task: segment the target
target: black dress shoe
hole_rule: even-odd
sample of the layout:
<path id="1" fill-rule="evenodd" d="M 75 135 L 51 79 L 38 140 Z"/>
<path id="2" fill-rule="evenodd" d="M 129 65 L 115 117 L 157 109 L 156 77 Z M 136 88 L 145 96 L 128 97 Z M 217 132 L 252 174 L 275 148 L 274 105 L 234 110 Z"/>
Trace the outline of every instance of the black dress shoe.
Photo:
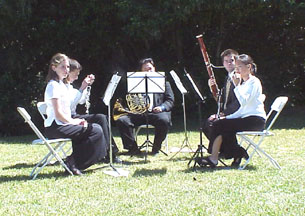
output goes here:
<path id="1" fill-rule="evenodd" d="M 241 162 L 242 158 L 247 159 L 245 160 L 249 159 L 249 156 L 246 150 L 244 149 L 243 148 L 243 152 L 241 157 L 235 157 L 232 163 L 231 164 L 232 167 L 239 167 Z"/>
<path id="2" fill-rule="evenodd" d="M 231 164 L 232 167 L 239 167 L 239 166 L 241 162 L 241 159 L 243 158 L 237 157 L 239 158 L 234 158 L 233 162 Z"/>
<path id="3" fill-rule="evenodd" d="M 140 155 L 142 152 L 137 148 L 133 149 L 129 149 L 127 153 L 127 154 L 132 156 L 136 155 Z"/>
<path id="4" fill-rule="evenodd" d="M 209 157 L 197 157 L 196 156 L 195 161 L 200 167 L 209 166 L 212 168 L 215 168 L 216 167 L 218 163 L 216 164 L 215 164 L 211 161 Z"/>
<path id="5" fill-rule="evenodd" d="M 73 174 L 74 175 L 82 175 L 83 174 L 80 170 L 75 167 L 75 165 L 71 165 L 68 163 L 66 163 L 67 166 Z M 65 172 L 66 174 L 70 174 L 69 173 L 66 169 Z"/>
<path id="6" fill-rule="evenodd" d="M 112 163 L 122 163 L 122 161 L 119 157 L 115 156 L 113 156 Z M 107 157 L 103 159 L 100 161 L 103 163 L 110 163 L 110 161 L 109 157 Z"/>

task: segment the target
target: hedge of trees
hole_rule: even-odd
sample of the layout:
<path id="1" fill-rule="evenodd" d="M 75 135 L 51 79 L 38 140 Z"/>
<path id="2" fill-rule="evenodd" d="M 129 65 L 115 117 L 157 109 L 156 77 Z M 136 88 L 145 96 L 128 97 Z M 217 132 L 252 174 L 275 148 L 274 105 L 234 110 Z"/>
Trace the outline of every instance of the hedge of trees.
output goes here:
<path id="1" fill-rule="evenodd" d="M 304 103 L 305 60 L 304 43 L 305 24 L 304 20 L 305 4 L 301 1 L 291 0 L 144 0 L 52 0 L 0 0 L 0 94 L 0 136 L 27 134 L 20 115 L 16 112 L 16 106 L 23 106 L 29 111 L 35 121 L 41 121 L 36 108 L 36 102 L 43 100 L 48 61 L 54 53 L 61 52 L 80 61 L 84 69 L 80 78 L 90 73 L 94 73 L 97 79 L 93 87 L 91 98 L 92 112 L 105 112 L 100 99 L 113 73 L 118 72 L 123 74 L 127 71 L 136 70 L 138 60 L 143 57 L 154 57 L 158 70 L 168 72 L 173 69 L 185 83 L 184 68 L 192 75 L 201 91 L 207 98 L 205 113 L 215 112 L 215 104 L 207 87 L 207 74 L 196 38 L 198 34 L 202 33 L 213 65 L 221 64 L 219 56 L 222 50 L 232 47 L 242 53 L 251 54 L 258 66 L 258 76 L 262 81 L 268 104 L 276 95 L 288 95 L 290 99 L 290 106 L 298 106 Z M 176 93 L 177 105 L 173 115 L 179 117 L 181 113 L 179 108 L 181 99 L 170 76 L 168 76 Z M 191 90 L 187 99 L 188 111 L 197 111 L 193 94 Z M 225 74 L 225 70 L 215 69 L 216 78 L 221 87 Z M 121 86 L 116 92 L 116 97 L 120 96 L 124 90 Z"/>

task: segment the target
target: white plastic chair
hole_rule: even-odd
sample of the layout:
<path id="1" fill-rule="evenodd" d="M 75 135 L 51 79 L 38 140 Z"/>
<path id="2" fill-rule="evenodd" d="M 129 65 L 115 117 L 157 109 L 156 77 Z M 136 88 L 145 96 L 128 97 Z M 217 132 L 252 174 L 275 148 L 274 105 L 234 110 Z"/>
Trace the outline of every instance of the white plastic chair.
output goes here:
<path id="1" fill-rule="evenodd" d="M 33 169 L 30 175 L 30 177 L 34 180 L 42 169 L 47 165 L 48 165 L 53 158 L 55 158 L 72 176 L 73 174 L 71 171 L 64 162 L 61 157 L 58 151 L 62 151 L 62 146 L 66 145 L 66 143 L 71 141 L 71 139 L 67 138 L 51 139 L 49 140 L 46 138 L 44 136 L 39 130 L 33 122 L 32 123 L 31 117 L 25 109 L 21 107 L 17 107 L 17 110 L 24 119 L 26 123 L 30 124 L 29 125 L 38 137 L 40 139 L 41 139 L 48 149 L 49 151 L 43 158 L 42 160 L 37 163 L 37 164 Z M 54 147 L 51 146 L 54 145 Z"/>
<path id="2" fill-rule="evenodd" d="M 240 146 L 245 141 L 248 145 L 246 149 L 248 152 L 251 147 L 253 151 L 249 154 L 249 158 L 243 165 L 239 167 L 239 169 L 243 169 L 248 165 L 255 153 L 262 154 L 266 156 L 269 160 L 276 168 L 281 169 L 280 165 L 278 164 L 276 160 L 263 150 L 260 146 L 262 143 L 265 137 L 272 136 L 274 135 L 270 130 L 273 125 L 284 107 L 288 101 L 288 97 L 284 96 L 280 96 L 275 99 L 271 106 L 271 108 L 268 114 L 267 115 L 267 119 L 270 123 L 264 131 L 250 131 L 238 132 L 237 134 L 240 138 L 240 143 L 239 141 Z"/>
<path id="3" fill-rule="evenodd" d="M 134 135 L 135 133 L 135 139 L 137 143 L 137 137 L 141 129 L 146 129 L 146 123 L 145 125 L 141 125 L 135 128 L 134 133 L 135 131 Z M 162 146 L 164 145 L 166 149 L 166 153 L 168 153 L 168 135 L 166 135 L 166 137 L 163 143 L 162 142 Z M 149 124 L 148 127 L 149 129 L 153 129 L 155 128 L 154 126 Z"/>

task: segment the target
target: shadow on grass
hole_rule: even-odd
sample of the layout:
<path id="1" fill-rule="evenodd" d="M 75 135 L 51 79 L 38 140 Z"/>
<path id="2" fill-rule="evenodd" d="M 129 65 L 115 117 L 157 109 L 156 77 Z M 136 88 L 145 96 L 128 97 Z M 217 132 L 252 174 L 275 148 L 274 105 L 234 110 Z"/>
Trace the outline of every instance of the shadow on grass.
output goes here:
<path id="1" fill-rule="evenodd" d="M 59 179 L 64 178 L 70 176 L 63 171 L 54 171 L 56 172 L 46 173 L 39 173 L 36 178 L 35 180 L 51 179 L 56 178 L 56 180 Z M 11 176 L 13 175 L 7 176 L 4 175 L 0 176 L 0 183 L 4 183 L 10 181 L 24 181 L 33 180 L 31 179 L 33 178 L 28 175 L 21 175 Z"/>
<path id="2" fill-rule="evenodd" d="M 166 160 L 175 162 L 182 161 L 189 161 L 191 158 L 193 156 L 188 153 L 184 153 L 183 154 L 187 154 L 183 156 L 177 155 L 175 155 L 172 159 L 172 155 L 169 159 Z M 181 153 L 179 153 L 181 154 L 183 153 Z"/>
<path id="3" fill-rule="evenodd" d="M 4 166 L 3 170 L 14 169 L 18 169 L 29 168 L 33 168 L 36 164 L 18 163 L 20 164 L 15 164 L 11 166 L 5 167 Z"/>
<path id="4" fill-rule="evenodd" d="M 218 166 L 214 168 L 212 168 L 208 166 L 201 167 L 197 165 L 194 168 L 193 164 L 192 166 L 190 166 L 186 169 L 182 171 L 185 173 L 189 173 L 196 172 L 194 173 L 201 172 L 214 172 L 224 170 L 238 170 L 238 168 L 237 167 L 225 166 Z M 247 171 L 245 170 L 251 171 L 256 170 L 256 167 L 252 166 L 253 165 L 248 165 L 244 170 Z M 239 170 L 242 171 L 244 171 L 243 170 Z"/>
<path id="5" fill-rule="evenodd" d="M 144 176 L 156 176 L 154 175 L 162 176 L 166 174 L 167 170 L 167 168 L 163 168 L 161 169 L 138 169 L 134 172 L 133 177 Z"/>

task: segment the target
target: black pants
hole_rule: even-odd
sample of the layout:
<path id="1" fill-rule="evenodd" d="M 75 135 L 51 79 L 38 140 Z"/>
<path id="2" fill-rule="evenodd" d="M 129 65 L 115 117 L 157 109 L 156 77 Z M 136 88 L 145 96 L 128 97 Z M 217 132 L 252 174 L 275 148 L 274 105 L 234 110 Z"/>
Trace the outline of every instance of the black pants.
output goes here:
<path id="1" fill-rule="evenodd" d="M 106 140 L 106 144 L 108 152 L 109 152 L 110 140 L 110 133 L 108 121 L 107 116 L 103 114 L 87 114 L 81 115 L 77 114 L 72 116 L 73 118 L 77 118 L 84 119 L 89 123 L 95 123 L 100 125 L 103 131 L 105 142 Z M 118 153 L 119 150 L 113 138 L 111 136 L 112 150 L 114 154 Z"/>
<path id="2" fill-rule="evenodd" d="M 236 135 L 234 134 L 224 134 L 222 138 L 222 144 L 220 150 L 221 155 L 226 159 L 234 158 L 237 155 L 242 151 L 241 147 L 237 144 Z M 204 122 L 203 127 L 203 132 L 209 141 L 208 152 L 209 153 L 211 154 L 212 152 L 213 140 L 211 141 L 212 130 L 214 122 L 218 121 L 219 120 L 214 120 L 212 121 L 208 119 Z"/>
<path id="3" fill-rule="evenodd" d="M 72 144 L 73 152 L 72 154 L 75 161 L 75 164 L 78 169 L 83 170 L 94 164 L 99 161 L 106 156 L 107 149 L 106 142 L 104 136 L 103 131 L 100 125 L 93 123 L 88 125 L 87 129 L 80 125 L 58 125 L 54 122 L 50 127 L 45 127 L 46 136 L 51 139 L 56 138 L 72 138 Z"/>
<path id="4" fill-rule="evenodd" d="M 146 123 L 146 119 L 144 114 L 127 114 L 129 115 L 122 116 L 116 121 L 116 125 L 117 125 L 120 132 L 123 144 L 124 149 L 131 150 L 137 148 L 137 144 L 135 140 L 134 128 L 141 125 L 145 125 Z M 148 124 L 154 125 L 155 129 L 155 135 L 153 145 L 153 151 L 157 151 L 161 149 L 161 145 L 162 143 L 165 139 L 169 129 L 170 123 L 170 116 L 169 114 L 165 112 L 160 112 L 162 113 L 148 113 L 147 117 L 148 119 Z"/>
<path id="5" fill-rule="evenodd" d="M 213 146 L 213 143 L 217 136 L 222 135 L 223 140 L 220 153 L 224 154 L 225 158 L 239 157 L 243 155 L 244 149 L 238 145 L 236 137 L 236 132 L 247 131 L 262 131 L 265 126 L 265 119 L 257 116 L 250 116 L 245 118 L 229 119 L 224 119 L 213 122 L 211 130 L 210 137 L 209 150 L 210 154 Z"/>

